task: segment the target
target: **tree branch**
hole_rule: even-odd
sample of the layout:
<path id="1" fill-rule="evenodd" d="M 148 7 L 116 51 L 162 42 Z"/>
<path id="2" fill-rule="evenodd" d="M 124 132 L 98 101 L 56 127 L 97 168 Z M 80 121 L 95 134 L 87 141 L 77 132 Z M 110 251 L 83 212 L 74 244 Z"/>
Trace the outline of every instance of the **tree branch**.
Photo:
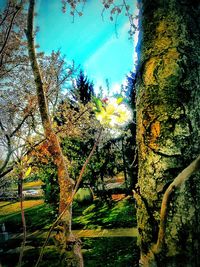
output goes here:
<path id="1" fill-rule="evenodd" d="M 9 9 L 11 5 L 11 3 L 9 0 L 8 5 L 6 11 L 6 13 L 3 18 L 1 22 L 0 21 L 0 25 L 1 27 L 6 19 L 10 14 L 7 13 L 9 13 Z"/>
<path id="2" fill-rule="evenodd" d="M 12 148 L 11 147 L 11 139 L 15 133 L 19 130 L 30 114 L 29 114 L 27 115 L 26 115 L 13 131 L 10 135 L 7 134 L 4 128 L 2 121 L 0 119 L 0 127 L 3 132 L 4 132 L 5 136 L 5 137 L 7 140 L 8 149 L 6 157 L 3 164 L 0 168 L 0 177 L 2 177 L 5 175 L 1 176 L 8 163 L 13 152 Z M 7 173 L 9 172 L 4 172 Z"/>
<path id="3" fill-rule="evenodd" d="M 2 166 L 0 168 L 0 174 L 3 172 L 7 165 L 10 159 L 12 153 L 11 144 L 10 136 L 6 133 L 2 123 L 0 119 L 0 127 L 3 132 L 4 132 L 5 136 L 5 137 L 7 140 L 7 149 L 8 147 L 7 152 L 7 154 Z"/>
<path id="4" fill-rule="evenodd" d="M 152 250 L 153 250 L 154 254 L 158 254 L 161 250 L 163 245 L 165 234 L 165 229 L 167 214 L 167 210 L 169 202 L 169 199 L 173 191 L 179 187 L 191 177 L 191 175 L 200 169 L 200 154 L 196 159 L 179 174 L 168 187 L 164 194 L 162 201 L 160 213 L 160 222 L 158 236 L 156 246 L 155 244 Z"/>
<path id="5" fill-rule="evenodd" d="M 27 114 L 17 126 L 10 135 L 11 138 L 18 130 L 20 130 L 21 127 L 26 120 L 30 115 L 31 114 Z"/>
<path id="6" fill-rule="evenodd" d="M 35 50 L 34 43 L 33 30 L 33 26 L 34 8 L 35 2 L 34 0 L 30 0 L 30 2 L 28 12 L 27 25 L 27 29 L 25 32 L 27 37 L 28 43 L 28 48 L 29 56 L 36 86 L 39 108 L 41 116 L 43 126 L 45 131 L 47 129 L 45 128 L 50 126 L 50 122 L 48 114 L 48 110 L 46 101 L 46 97 L 44 91 L 42 79 L 39 69 L 38 63 L 37 63 Z"/>
<path id="7" fill-rule="evenodd" d="M 6 170 L 4 172 L 0 173 L 0 178 L 4 177 L 4 176 L 13 170 L 14 166 L 14 164 Z"/>
<path id="8" fill-rule="evenodd" d="M 16 7 L 16 11 L 14 13 L 9 26 L 8 31 L 6 35 L 6 37 L 3 44 L 1 49 L 0 50 L 0 54 L 1 56 L 5 48 L 9 38 L 10 34 L 13 24 L 15 18 L 18 12 L 20 11 L 21 7 L 17 6 Z"/>
<path id="9" fill-rule="evenodd" d="M 33 144 L 28 143 L 31 147 L 26 152 L 23 156 L 29 155 L 33 150 L 34 149 L 42 143 L 48 139 L 44 138 L 43 139 L 32 145 Z M 4 177 L 4 176 L 13 170 L 16 165 L 17 163 L 18 165 L 18 160 L 17 160 L 13 162 L 12 166 L 11 166 L 6 170 L 3 172 L 0 171 L 0 178 Z M 12 152 L 13 154 L 13 151 Z"/>

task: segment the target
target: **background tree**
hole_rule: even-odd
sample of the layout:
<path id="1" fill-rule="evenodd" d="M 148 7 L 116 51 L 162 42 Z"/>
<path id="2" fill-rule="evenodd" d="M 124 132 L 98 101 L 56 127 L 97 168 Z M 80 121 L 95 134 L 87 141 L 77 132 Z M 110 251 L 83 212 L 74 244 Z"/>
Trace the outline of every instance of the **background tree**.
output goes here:
<path id="1" fill-rule="evenodd" d="M 67 156 L 68 162 L 67 164 L 70 176 L 75 182 L 85 161 L 95 142 L 94 135 L 100 130 L 100 126 L 94 115 L 92 108 L 93 104 L 89 102 L 87 104 L 83 105 L 80 100 L 73 101 L 70 96 L 66 96 L 58 107 L 54 119 L 57 125 L 56 130 L 61 140 L 61 144 L 64 156 Z M 81 186 L 87 187 L 89 186 L 93 188 L 97 194 L 106 194 L 106 192 L 100 191 L 97 189 L 103 186 L 104 190 L 105 178 L 112 177 L 123 170 L 122 149 L 120 137 L 113 138 L 112 134 L 108 131 L 102 134 L 102 139 L 97 148 L 97 153 L 92 158 L 88 164 L 87 169 L 83 175 L 83 179 Z M 50 188 L 50 182 L 49 180 L 45 186 L 44 184 L 45 192 L 49 192 Z M 47 193 L 47 197 L 56 195 L 52 191 L 52 194 Z M 124 145 L 127 146 L 127 141 L 124 137 Z M 54 204 L 56 204 L 56 198 L 54 197 Z M 73 90 L 70 94 L 74 95 Z M 52 186 L 52 189 L 56 187 Z M 46 176 L 48 181 L 48 177 Z M 49 179 L 51 179 L 50 175 Z"/>
<path id="2" fill-rule="evenodd" d="M 36 146 L 46 139 L 41 127 L 41 121 L 38 110 L 33 77 L 28 59 L 26 56 L 26 63 L 24 62 L 22 67 L 17 67 L 9 71 L 9 74 L 4 76 L 6 78 L 1 80 L 1 84 L 4 89 L 0 91 L 0 109 L 1 113 L 0 124 L 0 132 L 1 136 L 0 143 L 0 147 L 2 151 L 2 160 L 0 166 L 0 175 L 2 183 L 1 184 L 7 181 L 6 175 L 10 172 L 20 159 L 19 155 L 23 156 L 35 149 Z M 59 52 L 52 52 L 50 56 L 45 56 L 41 53 L 37 55 L 39 60 L 40 65 L 43 69 L 42 75 L 44 82 L 50 115 L 52 118 L 57 107 L 63 96 L 61 89 L 67 87 L 66 83 L 71 77 L 74 70 L 72 65 L 66 65 L 64 58 L 62 58 Z M 12 56 L 9 61 L 15 60 Z"/>
<path id="3" fill-rule="evenodd" d="M 0 13 L 0 77 L 2 78 L 8 75 L 10 71 L 13 71 L 18 68 L 22 67 L 26 58 L 25 53 L 26 47 L 23 39 L 25 24 L 25 19 L 26 15 L 23 13 L 22 4 L 23 1 L 15 1 L 9 0 L 11 1 L 6 1 L 5 6 Z"/>
<path id="4" fill-rule="evenodd" d="M 79 101 L 73 102 L 70 95 L 68 98 L 67 94 L 56 108 L 54 115 L 54 120 L 53 125 L 56 132 L 60 139 L 62 149 L 66 162 L 70 177 L 76 182 L 82 167 L 95 142 L 94 136 L 99 131 L 99 126 L 92 113 L 91 103 L 84 105 Z M 57 176 L 56 165 L 53 163 L 51 155 L 48 151 L 50 143 L 46 140 L 34 149 L 31 153 L 35 163 L 39 169 L 39 175 L 44 183 L 43 187 L 45 194 L 45 200 L 56 208 L 59 206 L 59 186 L 57 182 Z M 87 176 L 87 169 L 82 177 Z"/>
<path id="5" fill-rule="evenodd" d="M 31 106 L 28 111 L 27 105 L 30 100 L 25 96 L 20 93 L 24 84 L 23 75 L 27 77 L 24 71 L 28 64 L 26 53 L 26 46 L 23 39 L 25 24 L 25 15 L 22 11 L 21 2 L 17 3 L 16 1 L 7 1 L 2 9 L 0 13 L 0 76 L 1 80 L 0 85 L 4 89 L 0 91 L 0 107 L 1 111 L 0 128 L 1 142 L 0 146 L 2 151 L 2 163 L 0 167 L 0 177 L 2 177 L 8 173 L 13 168 L 9 165 L 13 155 L 16 151 L 17 141 L 17 136 L 23 125 L 27 120 L 30 114 Z M 16 92 L 14 89 L 21 89 Z M 20 100 L 24 98 L 24 103 Z M 20 145 L 22 147 L 22 139 Z"/>
<path id="6" fill-rule="evenodd" d="M 74 83 L 75 88 L 73 90 L 75 96 L 79 99 L 81 103 L 85 105 L 86 104 L 91 101 L 92 97 L 93 95 L 94 97 L 94 92 L 93 83 L 89 81 L 87 75 L 86 77 L 84 73 L 81 69 L 75 81 L 75 85 Z"/>
<path id="7" fill-rule="evenodd" d="M 179 181 L 184 181 L 192 174 L 191 178 L 185 183 L 174 183 L 167 187 L 183 169 L 198 156 L 200 147 L 199 138 L 200 115 L 199 96 L 199 62 L 200 50 L 199 43 L 200 33 L 199 29 L 200 17 L 200 3 L 192 0 L 188 6 L 188 1 L 179 1 L 175 0 L 165 1 L 140 1 L 140 42 L 138 47 L 139 55 L 139 63 L 137 77 L 137 138 L 139 153 L 139 170 L 137 191 L 135 195 L 138 207 L 137 214 L 139 237 L 139 242 L 141 250 L 141 263 L 145 266 L 199 266 L 200 262 L 199 244 L 200 230 L 199 226 L 200 216 L 200 181 L 199 173 L 194 176 L 193 172 L 198 169 L 198 159 L 189 167 L 193 170 L 186 175 L 187 168 L 179 177 Z M 163 196 L 165 196 L 160 215 L 161 204 Z"/>

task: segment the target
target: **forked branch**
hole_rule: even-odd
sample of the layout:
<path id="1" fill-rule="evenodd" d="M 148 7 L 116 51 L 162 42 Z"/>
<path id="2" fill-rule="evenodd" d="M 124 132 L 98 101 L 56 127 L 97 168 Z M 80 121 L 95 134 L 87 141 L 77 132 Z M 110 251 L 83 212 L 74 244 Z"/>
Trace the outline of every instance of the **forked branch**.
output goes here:
<path id="1" fill-rule="evenodd" d="M 170 199 L 171 194 L 173 193 L 175 189 L 180 188 L 182 184 L 186 182 L 191 176 L 193 174 L 197 171 L 200 170 L 200 154 L 196 159 L 179 174 L 168 187 L 163 196 L 160 212 L 160 220 L 158 236 L 157 241 L 155 244 L 153 244 L 147 253 L 141 253 L 141 256 L 140 261 L 143 267 L 155 266 L 153 267 L 157 266 L 155 255 L 160 253 L 162 250 L 163 245 L 165 236 L 166 225 L 167 215 L 167 211 Z"/>
<path id="2" fill-rule="evenodd" d="M 178 188 L 191 177 L 191 175 L 200 169 L 200 154 L 196 159 L 179 174 L 168 187 L 164 194 L 162 201 L 160 213 L 160 222 L 158 235 L 157 242 L 153 249 L 154 254 L 156 254 L 160 252 L 162 248 L 164 240 L 165 234 L 165 229 L 167 214 L 167 210 L 169 202 L 169 199 L 173 191 Z"/>

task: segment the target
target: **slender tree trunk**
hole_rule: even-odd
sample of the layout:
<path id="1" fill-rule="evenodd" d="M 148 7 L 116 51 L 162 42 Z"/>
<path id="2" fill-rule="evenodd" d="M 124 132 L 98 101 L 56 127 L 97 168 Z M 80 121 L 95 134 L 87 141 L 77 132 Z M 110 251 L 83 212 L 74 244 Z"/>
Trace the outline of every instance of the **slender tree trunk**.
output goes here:
<path id="1" fill-rule="evenodd" d="M 21 171 L 18 178 L 18 191 L 20 204 L 21 214 L 23 230 L 23 239 L 20 252 L 18 264 L 17 266 L 21 267 L 22 265 L 22 260 L 25 246 L 26 242 L 26 222 L 24 210 L 23 203 L 23 175 L 24 177 L 23 171 Z"/>
<path id="2" fill-rule="evenodd" d="M 72 218 L 71 209 L 71 202 L 73 191 L 74 184 L 72 179 L 70 179 L 67 169 L 63 154 L 62 153 L 59 140 L 52 127 L 51 121 L 48 113 L 47 102 L 38 64 L 37 62 L 34 44 L 33 29 L 33 24 L 34 8 L 35 2 L 34 0 L 30 0 L 28 16 L 27 27 L 28 51 L 31 64 L 35 81 L 38 99 L 38 103 L 43 126 L 46 137 L 50 144 L 49 151 L 51 154 L 54 162 L 57 167 L 58 179 L 59 186 L 60 190 L 59 207 L 59 214 L 65 211 L 63 215 L 60 220 L 60 222 L 56 229 L 57 229 L 57 233 L 55 237 L 56 243 L 60 248 L 63 256 L 62 266 L 83 266 L 82 257 L 80 249 L 80 244 L 78 240 L 72 235 L 71 228 L 71 216 Z"/>
<path id="3" fill-rule="evenodd" d="M 138 206 L 137 215 L 139 235 L 139 243 L 141 250 L 141 265 L 146 266 L 195 267 L 200 266 L 200 173 L 193 174 L 187 181 L 178 187 L 171 188 L 170 195 L 166 203 L 167 207 L 165 219 L 164 238 L 162 247 L 155 252 L 154 245 L 157 241 L 160 224 L 160 213 L 162 198 L 169 185 L 181 171 L 191 163 L 198 155 L 200 151 L 200 44 L 200 6 L 199 1 L 173 0 L 166 1 L 160 0 L 151 1 L 143 0 L 139 1 L 140 9 L 140 42 L 138 46 L 139 54 L 139 63 L 137 77 L 137 139 L 139 154 L 139 172 L 137 189 L 135 196 Z"/>

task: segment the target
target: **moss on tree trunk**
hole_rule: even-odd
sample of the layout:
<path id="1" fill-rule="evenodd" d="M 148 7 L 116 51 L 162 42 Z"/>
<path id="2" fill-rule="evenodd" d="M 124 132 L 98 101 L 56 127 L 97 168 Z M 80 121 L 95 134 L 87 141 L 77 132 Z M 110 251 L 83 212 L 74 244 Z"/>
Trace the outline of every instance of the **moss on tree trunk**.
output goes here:
<path id="1" fill-rule="evenodd" d="M 144 266 L 200 266 L 200 186 L 199 174 L 193 175 L 190 180 L 183 184 L 180 189 L 175 191 L 170 200 L 167 216 L 164 245 L 159 255 L 155 255 L 151 264 L 148 260 L 148 254 L 152 245 L 157 240 L 160 216 L 160 209 L 163 195 L 167 187 L 182 170 L 199 154 L 200 148 L 200 63 L 200 28 L 200 6 L 198 1 L 181 1 L 175 0 L 163 1 L 159 0 L 153 1 L 142 0 L 140 4 L 140 27 L 139 62 L 137 78 L 137 140 L 139 151 L 139 170 L 138 185 L 136 193 L 138 208 L 137 214 L 139 235 L 139 243 L 141 250 L 141 260 Z"/>

